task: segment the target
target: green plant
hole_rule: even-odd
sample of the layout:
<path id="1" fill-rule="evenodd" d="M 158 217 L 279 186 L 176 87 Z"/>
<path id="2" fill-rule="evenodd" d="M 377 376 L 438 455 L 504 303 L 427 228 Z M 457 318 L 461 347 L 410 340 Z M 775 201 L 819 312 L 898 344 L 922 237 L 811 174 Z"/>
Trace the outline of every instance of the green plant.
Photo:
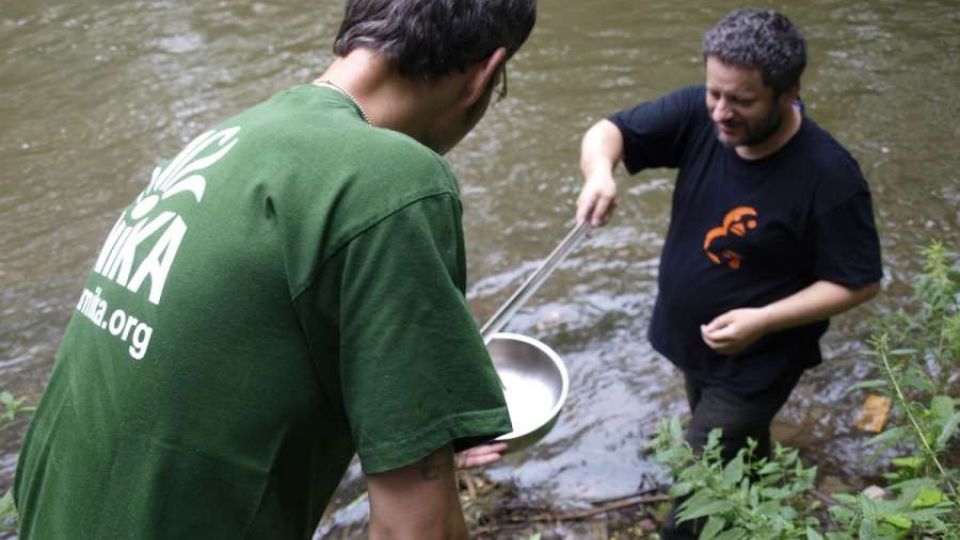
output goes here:
<path id="1" fill-rule="evenodd" d="M 29 413 L 35 410 L 35 407 L 22 405 L 27 398 L 22 397 L 18 398 L 14 396 L 11 392 L 5 390 L 0 393 L 0 403 L 3 407 L 3 411 L 0 414 L 0 418 L 4 426 L 11 425 L 17 416 L 25 413 Z"/>
<path id="2" fill-rule="evenodd" d="M 930 538 L 953 540 L 960 538 L 960 530 L 952 516 L 956 511 L 933 480 L 926 477 L 898 483 L 888 487 L 888 496 L 875 500 L 863 494 L 857 496 L 842 494 L 835 495 L 838 504 L 828 508 L 840 531 L 826 533 L 825 538 L 829 540 Z"/>
<path id="3" fill-rule="evenodd" d="M 0 413 L 0 428 L 5 429 L 13 425 L 18 416 L 29 413 L 35 410 L 35 407 L 23 405 L 26 399 L 22 397 L 18 398 L 14 396 L 11 392 L 5 390 L 0 393 L 0 404 L 4 409 Z M 17 512 L 14 502 L 12 490 L 8 490 L 0 500 L 0 532 L 15 532 L 17 528 Z"/>
<path id="4" fill-rule="evenodd" d="M 13 498 L 12 490 L 8 490 L 6 494 L 0 499 L 0 532 L 16 532 L 16 522 L 17 514 Z"/>
<path id="5" fill-rule="evenodd" d="M 657 435 L 650 444 L 656 459 L 670 468 L 675 482 L 669 493 L 672 497 L 687 498 L 679 505 L 677 517 L 679 522 L 706 518 L 699 540 L 774 539 L 806 539 L 820 527 L 819 520 L 802 512 L 817 505 L 804 500 L 804 496 L 813 486 L 816 470 L 803 465 L 796 452 L 776 444 L 772 458 L 754 456 L 756 443 L 751 440 L 726 464 L 721 457 L 720 430 L 712 430 L 701 455 L 695 454 L 684 439 L 679 419 L 675 417 L 660 423 Z"/>
<path id="6" fill-rule="evenodd" d="M 924 261 L 923 273 L 916 280 L 912 305 L 907 309 L 901 309 L 876 321 L 868 352 L 880 377 L 859 383 L 854 388 L 868 389 L 888 395 L 895 405 L 892 426 L 868 441 L 880 452 L 894 452 L 895 457 L 890 460 L 891 469 L 883 476 L 892 484 L 887 488 L 892 496 L 876 502 L 865 498 L 839 498 L 848 508 L 835 510 L 834 517 L 861 536 L 899 538 L 910 534 L 953 539 L 960 538 L 960 472 L 947 466 L 945 458 L 956 441 L 960 421 L 959 400 L 951 396 L 955 391 L 960 363 L 960 273 L 951 262 L 957 257 L 937 241 L 921 250 Z"/>
<path id="7" fill-rule="evenodd" d="M 803 466 L 796 450 L 776 445 L 772 458 L 751 459 L 756 445 L 752 440 L 729 462 L 723 464 L 719 445 L 721 431 L 713 430 L 701 455 L 696 455 L 685 441 L 679 419 L 675 417 L 661 424 L 651 446 L 658 461 L 670 467 L 675 482 L 668 493 L 673 497 L 686 499 L 679 505 L 678 520 L 706 519 L 699 536 L 700 540 L 770 539 L 839 540 L 871 540 L 917 538 L 938 538 L 946 540 L 960 540 L 960 527 L 957 523 L 956 507 L 939 487 L 936 479 L 925 477 L 903 480 L 888 486 L 885 497 L 878 500 L 866 495 L 838 494 L 827 510 L 832 521 L 831 531 L 826 531 L 814 513 L 821 509 L 820 504 L 807 498 L 813 488 L 816 468 Z M 893 465 L 897 470 L 916 467 L 914 461 L 898 461 Z"/>

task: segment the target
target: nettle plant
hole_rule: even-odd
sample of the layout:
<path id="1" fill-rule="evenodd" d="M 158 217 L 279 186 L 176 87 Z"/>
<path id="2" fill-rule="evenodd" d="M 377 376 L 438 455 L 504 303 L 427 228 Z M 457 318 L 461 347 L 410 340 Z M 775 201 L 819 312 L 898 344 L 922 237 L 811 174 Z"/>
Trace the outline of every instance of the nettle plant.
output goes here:
<path id="1" fill-rule="evenodd" d="M 960 470 L 950 467 L 948 456 L 960 446 L 960 399 L 956 398 L 960 377 L 960 271 L 952 261 L 957 258 L 940 243 L 936 242 L 921 250 L 924 262 L 923 272 L 915 282 L 913 303 L 878 320 L 870 344 L 869 354 L 879 378 L 859 383 L 853 387 L 887 395 L 893 402 L 891 426 L 867 442 L 876 448 L 876 455 L 892 455 L 891 470 L 886 473 L 888 495 L 878 502 L 865 497 L 837 497 L 848 507 L 835 509 L 832 517 L 864 536 L 902 538 L 916 533 L 926 537 L 960 539 Z"/>
<path id="2" fill-rule="evenodd" d="M 701 454 L 697 456 L 685 441 L 678 416 L 660 423 L 657 435 L 650 444 L 656 460 L 668 466 L 675 481 L 669 492 L 672 497 L 685 498 L 678 508 L 677 521 L 705 520 L 699 535 L 699 540 L 731 540 L 804 539 L 817 534 L 820 524 L 816 517 L 804 514 L 807 510 L 818 507 L 818 503 L 803 498 L 813 487 L 816 471 L 815 467 L 805 467 L 799 458 L 797 450 L 775 445 L 771 458 L 755 457 L 756 442 L 748 439 L 748 446 L 741 449 L 733 459 L 725 463 L 721 456 L 720 429 L 712 430 Z"/>
<path id="3" fill-rule="evenodd" d="M 26 398 L 16 397 L 8 391 L 0 391 L 0 433 L 12 428 L 19 417 L 31 413 L 36 408 L 24 404 Z M 0 533 L 14 532 L 16 528 L 16 519 L 17 515 L 13 499 L 12 490 L 8 490 L 0 499 Z"/>

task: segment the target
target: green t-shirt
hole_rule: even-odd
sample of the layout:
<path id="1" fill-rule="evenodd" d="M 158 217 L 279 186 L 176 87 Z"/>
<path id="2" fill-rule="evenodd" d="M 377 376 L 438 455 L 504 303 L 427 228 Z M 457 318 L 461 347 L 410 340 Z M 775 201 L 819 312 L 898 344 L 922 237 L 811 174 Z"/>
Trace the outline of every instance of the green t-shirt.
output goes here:
<path id="1" fill-rule="evenodd" d="M 309 538 L 355 452 L 368 474 L 405 466 L 452 441 L 457 449 L 511 431 L 508 414 L 488 355 L 465 300 L 465 257 L 457 182 L 443 159 L 406 135 L 367 126 L 350 100 L 332 89 L 301 85 L 278 95 L 194 139 L 173 161 L 153 171 L 149 186 L 116 222 L 91 272 L 59 350 L 51 378 L 24 443 L 14 488 L 21 521 L 21 538 Z"/>

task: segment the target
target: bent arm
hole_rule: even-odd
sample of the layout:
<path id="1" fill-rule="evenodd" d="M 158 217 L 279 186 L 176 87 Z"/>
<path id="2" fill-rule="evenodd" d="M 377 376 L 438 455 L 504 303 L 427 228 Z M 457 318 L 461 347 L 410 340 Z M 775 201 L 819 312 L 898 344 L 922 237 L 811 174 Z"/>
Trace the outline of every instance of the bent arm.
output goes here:
<path id="1" fill-rule="evenodd" d="M 623 157 L 624 149 L 623 137 L 618 127 L 608 119 L 602 119 L 591 127 L 584 135 L 581 145 L 580 166 L 585 182 L 577 201 L 576 223 L 588 221 L 595 226 L 603 225 L 608 221 L 617 205 L 616 196 L 616 184 L 613 178 L 613 170 Z"/>
<path id="2" fill-rule="evenodd" d="M 832 316 L 846 311 L 872 298 L 879 292 L 880 283 L 876 282 L 858 289 L 853 289 L 828 281 L 822 280 L 816 282 L 792 295 L 767 305 L 763 309 L 767 322 L 768 332 L 783 330 L 826 319 Z"/>
<path id="3" fill-rule="evenodd" d="M 701 327 L 701 334 L 705 343 L 719 353 L 727 355 L 736 354 L 743 350 L 766 334 L 808 324 L 825 319 L 848 310 L 872 298 L 879 290 L 879 282 L 855 289 L 832 282 L 821 280 L 787 297 L 759 308 L 742 308 L 728 311 Z"/>
<path id="4" fill-rule="evenodd" d="M 419 461 L 405 467 L 382 473 L 368 475 L 367 480 L 370 504 L 370 540 L 393 539 L 430 540 L 467 539 L 467 532 L 458 494 L 452 446 L 448 445 Z"/>

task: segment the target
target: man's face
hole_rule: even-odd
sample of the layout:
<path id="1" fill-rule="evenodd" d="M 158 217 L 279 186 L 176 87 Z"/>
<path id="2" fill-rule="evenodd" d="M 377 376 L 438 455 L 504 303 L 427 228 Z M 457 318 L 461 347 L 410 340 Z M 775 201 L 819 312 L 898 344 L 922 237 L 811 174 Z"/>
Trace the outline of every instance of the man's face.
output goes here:
<path id="1" fill-rule="evenodd" d="M 773 89 L 763 83 L 761 72 L 756 68 L 745 68 L 725 63 L 714 57 L 708 57 L 706 64 L 706 106 L 716 128 L 718 139 L 724 144 L 731 147 L 742 146 L 752 146 L 762 143 L 777 131 L 783 120 L 782 100 L 775 98 Z"/>

